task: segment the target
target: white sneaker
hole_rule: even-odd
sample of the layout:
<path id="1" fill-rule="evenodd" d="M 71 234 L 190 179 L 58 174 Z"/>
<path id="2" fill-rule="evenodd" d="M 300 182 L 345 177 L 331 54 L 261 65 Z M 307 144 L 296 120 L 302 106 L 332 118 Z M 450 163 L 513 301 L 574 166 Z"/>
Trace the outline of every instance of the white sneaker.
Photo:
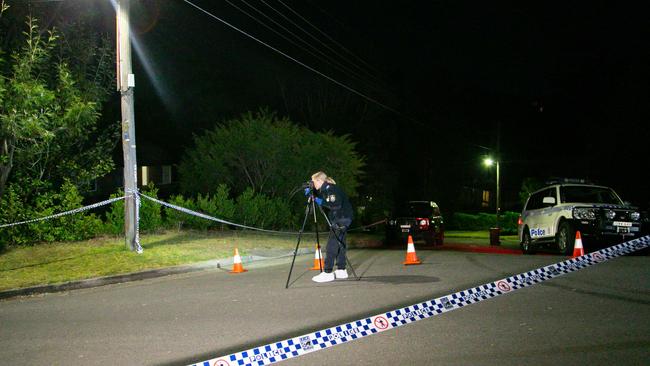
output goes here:
<path id="1" fill-rule="evenodd" d="M 334 280 L 336 278 L 335 277 L 334 273 L 331 273 L 323 272 L 318 275 L 313 277 L 312 280 L 315 282 L 321 283 L 326 282 L 330 282 Z"/>
<path id="2" fill-rule="evenodd" d="M 341 270 L 335 270 L 334 274 L 337 280 L 338 279 L 346 279 L 348 278 L 348 274 L 345 268 Z"/>

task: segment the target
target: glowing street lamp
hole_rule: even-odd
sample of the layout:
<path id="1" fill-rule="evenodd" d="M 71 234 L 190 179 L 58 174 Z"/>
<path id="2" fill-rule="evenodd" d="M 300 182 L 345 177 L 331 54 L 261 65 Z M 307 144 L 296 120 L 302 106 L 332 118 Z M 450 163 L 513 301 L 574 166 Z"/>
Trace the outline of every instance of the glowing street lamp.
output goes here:
<path id="1" fill-rule="evenodd" d="M 496 164 L 496 199 L 495 203 L 496 209 L 496 227 L 499 228 L 499 224 L 500 220 L 499 221 L 500 211 L 500 165 L 498 160 L 495 160 L 489 157 L 486 157 L 483 162 L 485 166 L 489 167 Z"/>

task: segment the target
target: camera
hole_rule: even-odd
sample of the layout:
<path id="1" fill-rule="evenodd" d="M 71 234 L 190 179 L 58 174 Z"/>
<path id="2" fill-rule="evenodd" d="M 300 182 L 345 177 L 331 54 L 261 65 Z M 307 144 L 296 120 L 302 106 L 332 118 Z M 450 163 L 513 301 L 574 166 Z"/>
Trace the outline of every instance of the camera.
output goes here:
<path id="1" fill-rule="evenodd" d="M 314 184 L 312 180 L 308 180 L 310 181 L 305 182 L 302 184 L 302 188 L 305 189 L 309 188 L 311 190 L 315 189 L 314 188 Z"/>

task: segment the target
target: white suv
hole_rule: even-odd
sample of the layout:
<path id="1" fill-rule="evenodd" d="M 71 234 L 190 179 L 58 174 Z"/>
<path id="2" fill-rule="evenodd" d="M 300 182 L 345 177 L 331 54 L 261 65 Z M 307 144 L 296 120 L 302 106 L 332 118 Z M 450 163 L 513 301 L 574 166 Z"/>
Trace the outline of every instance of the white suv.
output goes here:
<path id="1" fill-rule="evenodd" d="M 534 253 L 536 247 L 544 245 L 554 245 L 562 254 L 569 255 L 573 252 L 576 230 L 580 230 L 584 242 L 594 246 L 623 241 L 629 239 L 640 236 L 642 216 L 638 209 L 623 202 L 613 189 L 607 187 L 587 184 L 558 183 L 548 186 L 531 194 L 525 205 L 518 223 L 518 229 L 520 244 L 524 253 Z"/>

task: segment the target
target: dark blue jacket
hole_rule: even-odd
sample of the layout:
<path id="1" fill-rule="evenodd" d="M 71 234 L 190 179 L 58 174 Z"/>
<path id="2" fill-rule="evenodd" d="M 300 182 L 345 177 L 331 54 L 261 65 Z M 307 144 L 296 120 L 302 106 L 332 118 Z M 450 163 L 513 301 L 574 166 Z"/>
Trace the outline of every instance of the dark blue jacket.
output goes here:
<path id="1" fill-rule="evenodd" d="M 336 185 L 325 182 L 317 192 L 317 196 L 323 199 L 322 206 L 329 210 L 328 216 L 332 224 L 336 223 L 345 226 L 349 226 L 353 218 L 353 211 L 352 206 L 345 192 Z"/>

